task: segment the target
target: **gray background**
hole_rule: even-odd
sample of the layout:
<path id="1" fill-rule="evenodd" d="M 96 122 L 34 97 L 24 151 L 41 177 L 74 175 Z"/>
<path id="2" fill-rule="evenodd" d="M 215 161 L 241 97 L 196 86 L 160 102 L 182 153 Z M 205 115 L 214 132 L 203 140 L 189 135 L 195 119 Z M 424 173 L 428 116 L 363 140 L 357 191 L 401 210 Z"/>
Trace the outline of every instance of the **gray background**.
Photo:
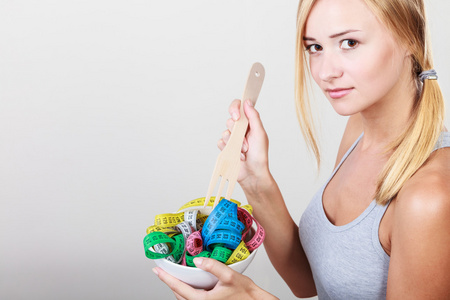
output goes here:
<path id="1" fill-rule="evenodd" d="M 152 225 L 155 214 L 174 211 L 189 200 L 204 196 L 217 155 L 216 143 L 225 127 L 229 102 L 241 96 L 249 68 L 254 61 L 264 63 L 267 75 L 257 105 L 270 138 L 270 164 L 294 219 L 298 221 L 310 198 L 331 171 L 346 118 L 336 115 L 320 92 L 316 93 L 316 112 L 321 121 L 321 134 L 324 163 L 320 174 L 316 170 L 312 156 L 307 152 L 297 124 L 293 101 L 295 21 L 297 1 L 241 0 L 216 1 L 198 0 L 157 1 L 153 0 L 25 1 L 0 0 L 0 299 L 172 299 L 171 291 L 150 271 L 155 264 L 145 257 L 142 242 L 147 226 Z M 449 1 L 434 0 L 427 2 L 437 71 L 444 95 L 450 97 L 450 70 L 448 22 Z M 294 298 L 268 261 L 262 247 L 246 274 L 265 289 L 283 299 Z M 237 186 L 232 197 L 246 203 L 241 189 Z"/>

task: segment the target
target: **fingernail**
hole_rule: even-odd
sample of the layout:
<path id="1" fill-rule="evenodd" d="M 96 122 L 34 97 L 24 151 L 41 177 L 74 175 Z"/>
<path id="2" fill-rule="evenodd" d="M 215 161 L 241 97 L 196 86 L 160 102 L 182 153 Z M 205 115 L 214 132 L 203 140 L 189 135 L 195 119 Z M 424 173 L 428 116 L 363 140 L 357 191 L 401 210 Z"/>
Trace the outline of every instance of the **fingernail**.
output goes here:
<path id="1" fill-rule="evenodd" d="M 253 104 L 251 100 L 249 99 L 247 99 L 247 104 L 252 107 L 253 107 Z"/>
<path id="2" fill-rule="evenodd" d="M 233 120 L 236 121 L 238 120 L 238 116 L 237 113 L 234 112 L 232 115 Z"/>
<path id="3" fill-rule="evenodd" d="M 195 258 L 194 259 L 194 263 L 196 266 L 200 266 L 202 264 L 203 260 L 203 258 L 197 257 Z"/>
<path id="4" fill-rule="evenodd" d="M 153 268 L 152 270 L 158 277 L 158 270 L 157 272 L 156 268 Z"/>

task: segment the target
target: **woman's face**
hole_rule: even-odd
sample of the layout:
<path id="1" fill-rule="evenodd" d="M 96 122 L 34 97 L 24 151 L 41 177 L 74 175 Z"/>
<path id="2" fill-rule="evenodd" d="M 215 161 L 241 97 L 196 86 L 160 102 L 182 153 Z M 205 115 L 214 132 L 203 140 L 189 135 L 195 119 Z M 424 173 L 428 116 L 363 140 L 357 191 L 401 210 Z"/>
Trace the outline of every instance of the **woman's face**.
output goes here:
<path id="1" fill-rule="evenodd" d="M 375 16 L 362 0 L 318 0 L 312 9 L 308 18 L 304 38 L 304 44 L 309 54 L 311 72 L 314 79 L 331 103 L 334 109 L 341 115 L 350 115 L 376 107 L 387 107 L 386 103 L 392 109 L 392 101 L 405 94 L 405 88 L 411 87 L 406 83 L 411 81 L 410 72 L 410 62 L 407 51 L 397 43 L 391 33 Z"/>

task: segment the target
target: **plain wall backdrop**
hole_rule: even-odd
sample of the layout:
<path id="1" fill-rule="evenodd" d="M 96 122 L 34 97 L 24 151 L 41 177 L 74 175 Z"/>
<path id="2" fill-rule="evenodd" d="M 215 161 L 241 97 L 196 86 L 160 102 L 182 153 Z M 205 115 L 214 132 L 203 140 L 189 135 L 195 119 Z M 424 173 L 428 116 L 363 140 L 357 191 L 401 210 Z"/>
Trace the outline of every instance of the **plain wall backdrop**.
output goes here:
<path id="1" fill-rule="evenodd" d="M 175 211 L 187 201 L 204 196 L 219 151 L 215 145 L 225 127 L 230 101 L 241 97 L 248 71 L 254 61 L 260 61 L 266 68 L 266 77 L 257 105 L 270 139 L 270 164 L 293 217 L 297 223 L 310 198 L 332 170 L 339 141 L 347 118 L 337 115 L 319 90 L 316 94 L 315 108 L 321 121 L 321 136 L 324 163 L 320 173 L 316 171 L 313 157 L 307 151 L 298 126 L 294 109 L 294 64 L 295 20 L 298 1 L 240 0 L 217 1 L 197 0 L 156 1 L 152 0 L 41 0 L 0 0 L 0 299 L 173 299 L 173 293 L 150 271 L 155 264 L 145 257 L 142 241 L 156 214 Z M 450 2 L 445 0 L 428 0 L 427 5 L 437 73 L 447 102 L 450 96 L 449 21 Z M 257 284 L 282 299 L 294 299 L 286 285 L 272 267 L 262 247 L 246 272 Z M 232 197 L 246 203 L 242 190 L 237 186 Z"/>

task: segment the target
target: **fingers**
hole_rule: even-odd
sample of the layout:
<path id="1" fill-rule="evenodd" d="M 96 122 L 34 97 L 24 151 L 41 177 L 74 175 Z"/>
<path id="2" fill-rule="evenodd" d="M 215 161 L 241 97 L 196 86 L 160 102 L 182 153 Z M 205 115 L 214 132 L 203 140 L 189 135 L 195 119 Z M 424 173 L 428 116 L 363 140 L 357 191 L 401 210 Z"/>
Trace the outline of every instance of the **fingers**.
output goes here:
<path id="1" fill-rule="evenodd" d="M 231 118 L 227 120 L 226 125 L 227 129 L 222 134 L 222 138 L 218 141 L 217 145 L 220 150 L 224 149 L 231 135 L 231 132 L 235 123 L 240 117 L 240 110 L 241 100 L 235 99 L 231 104 L 229 108 L 229 112 L 231 116 Z M 255 110 L 251 101 L 249 100 L 244 102 L 244 110 L 249 119 L 249 126 L 251 121 L 255 124 L 262 128 L 262 124 L 259 118 L 259 113 Z M 244 140 L 241 151 L 241 160 L 246 161 L 246 154 L 249 148 L 249 144 L 247 138 L 244 138 Z M 247 113 L 251 115 L 247 115 L 248 114 Z"/>
<path id="2" fill-rule="evenodd" d="M 223 150 L 231 135 L 231 132 L 235 122 L 232 118 L 231 118 L 227 120 L 226 124 L 227 130 L 226 130 L 222 133 L 222 137 L 218 142 L 218 148 L 221 150 Z"/>
<path id="3" fill-rule="evenodd" d="M 231 135 L 231 134 L 230 130 L 225 130 L 222 134 L 222 139 L 226 145 L 226 143 L 227 143 Z"/>
<path id="4" fill-rule="evenodd" d="M 232 134 L 227 130 L 222 133 L 222 137 L 217 143 L 218 148 L 222 151 L 225 147 L 226 145 L 227 140 L 228 142 L 229 136 Z"/>
<path id="5" fill-rule="evenodd" d="M 246 137 L 244 137 L 243 145 L 242 148 L 242 152 L 245 153 L 248 151 L 249 147 L 248 141 Z"/>
<path id="6" fill-rule="evenodd" d="M 183 282 L 182 282 L 169 274 L 160 268 L 156 266 L 153 270 L 154 272 L 159 278 L 162 281 L 173 291 L 178 299 L 200 299 L 199 291 L 195 289 Z"/>
<path id="7" fill-rule="evenodd" d="M 231 118 L 226 121 L 226 125 L 227 129 L 231 132 L 234 126 L 235 122 L 236 121 Z"/>
<path id="8" fill-rule="evenodd" d="M 218 141 L 217 145 L 220 150 L 222 151 L 225 147 L 231 135 L 231 131 L 227 130 L 222 133 L 222 138 Z M 246 156 L 245 155 L 247 152 L 249 148 L 249 146 L 247 138 L 244 137 L 243 146 L 242 144 L 241 153 L 241 160 L 245 161 Z"/>
<path id="9" fill-rule="evenodd" d="M 224 148 L 226 144 L 225 143 L 222 139 L 220 139 L 217 144 L 218 148 L 222 151 Z"/>
<path id="10" fill-rule="evenodd" d="M 231 119 L 228 119 L 226 123 L 227 127 L 227 131 L 226 129 L 222 134 L 222 138 L 218 141 L 217 145 L 220 150 L 223 150 L 231 135 L 231 132 L 234 125 L 234 120 L 230 118 Z"/>
<path id="11" fill-rule="evenodd" d="M 251 101 L 250 100 L 246 100 L 244 104 L 244 110 L 246 115 L 248 119 L 250 128 L 256 128 L 263 129 L 263 126 L 260 117 L 259 113 L 254 107 Z"/>
<path id="12" fill-rule="evenodd" d="M 237 99 L 235 99 L 231 104 L 229 108 L 229 112 L 231 116 L 231 117 L 227 122 L 227 129 L 231 131 L 233 127 L 235 121 L 237 121 L 240 117 L 240 108 L 241 100 Z M 246 99 L 244 102 L 244 109 L 246 116 L 250 119 L 251 117 L 258 119 L 260 122 L 259 114 L 255 109 L 253 104 L 250 99 Z"/>
<path id="13" fill-rule="evenodd" d="M 216 260 L 208 258 L 198 257 L 194 259 L 194 263 L 197 267 L 206 271 L 216 276 L 219 280 L 221 282 L 225 284 L 230 284 L 235 280 L 237 276 L 242 276 L 242 275 L 230 268 L 224 264 Z"/>
<path id="14" fill-rule="evenodd" d="M 241 160 L 244 161 L 246 160 L 246 155 L 249 148 L 249 144 L 248 143 L 247 138 L 244 137 L 243 145 L 242 145 L 240 157 Z"/>
<path id="15" fill-rule="evenodd" d="M 236 121 L 240 118 L 240 108 L 241 100 L 237 99 L 235 99 L 231 104 L 229 108 L 229 112 L 233 120 Z"/>

